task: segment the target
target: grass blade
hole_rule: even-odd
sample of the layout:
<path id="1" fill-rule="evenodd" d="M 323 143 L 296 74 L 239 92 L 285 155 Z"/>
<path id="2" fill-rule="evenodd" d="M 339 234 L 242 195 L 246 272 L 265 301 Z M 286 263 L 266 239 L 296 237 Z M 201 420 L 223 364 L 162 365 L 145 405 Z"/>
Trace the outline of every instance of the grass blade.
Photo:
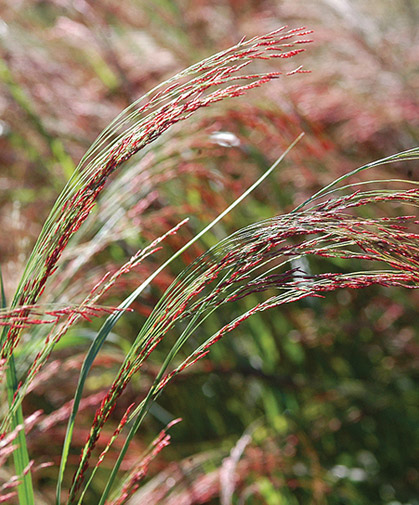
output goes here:
<path id="1" fill-rule="evenodd" d="M 16 475 L 20 477 L 20 482 L 17 487 L 18 496 L 20 505 L 34 505 L 34 495 L 31 472 L 27 470 L 30 463 L 25 434 L 25 429 L 20 429 L 16 439 L 17 444 L 16 448 L 13 452 L 13 456 Z M 8 399 L 10 405 L 12 402 L 18 385 L 17 381 L 15 365 L 13 356 L 10 357 L 6 369 L 6 379 Z M 12 417 L 12 431 L 24 423 L 24 419 L 21 405 Z M 0 270 L 1 309 L 7 306 L 2 275 Z M 7 326 L 3 330 L 4 336 L 7 332 Z"/>

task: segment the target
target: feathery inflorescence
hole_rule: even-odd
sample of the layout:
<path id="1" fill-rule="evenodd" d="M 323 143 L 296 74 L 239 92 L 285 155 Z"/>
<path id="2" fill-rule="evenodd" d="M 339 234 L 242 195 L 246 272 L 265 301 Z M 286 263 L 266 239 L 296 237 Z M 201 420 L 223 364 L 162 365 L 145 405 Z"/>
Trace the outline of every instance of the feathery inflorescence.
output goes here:
<path id="1" fill-rule="evenodd" d="M 186 119 L 197 110 L 228 98 L 237 97 L 282 75 L 281 71 L 243 75 L 242 71 L 255 60 L 293 57 L 305 49 L 298 47 L 311 41 L 303 37 L 312 32 L 303 28 L 286 31 L 284 27 L 269 34 L 246 41 L 242 41 L 236 46 L 200 62 L 163 83 L 126 109 L 100 136 L 83 158 L 69 183 L 61 194 L 48 218 L 30 257 L 14 298 L 11 308 L 35 305 L 44 290 L 47 282 L 57 269 L 57 264 L 70 239 L 80 228 L 94 207 L 97 199 L 110 176 L 125 162 L 175 124 Z M 19 341 L 21 333 L 15 326 L 3 336 L 1 356 L 8 358 Z M 300 66 L 286 75 L 303 72 Z"/>
<path id="2" fill-rule="evenodd" d="M 248 91 L 282 75 L 279 71 L 262 74 L 243 75 L 242 71 L 256 59 L 289 58 L 304 50 L 300 47 L 293 49 L 294 45 L 300 46 L 311 41 L 302 37 L 312 32 L 302 28 L 286 31 L 284 27 L 267 35 L 243 41 L 228 50 L 202 61 L 177 75 L 136 102 L 125 111 L 105 130 L 81 161 L 73 177 L 57 201 L 43 229 L 28 263 L 9 312 L 19 317 L 15 318 L 6 317 L 10 324 L 3 333 L 1 356 L 7 360 L 19 342 L 23 330 L 29 324 L 39 323 L 44 320 L 30 315 L 43 292 L 47 282 L 56 271 L 60 259 L 70 239 L 80 228 L 94 207 L 97 199 L 111 175 L 135 154 L 158 137 L 171 126 L 187 118 L 198 109 L 216 103 L 225 98 L 241 96 Z M 20 386 L 6 423 L 23 397 L 25 390 L 48 358 L 54 346 L 73 324 L 82 318 L 92 316 L 96 309 L 92 308 L 100 297 L 125 273 L 140 263 L 143 259 L 157 250 L 157 244 L 169 234 L 165 234 L 135 256 L 115 274 L 107 274 L 93 289 L 79 306 L 67 314 L 67 321 L 48 335 L 24 381 Z M 302 72 L 301 67 L 287 74 Z M 168 233 L 175 233 L 183 222 Z M 47 321 L 53 321 L 53 315 L 49 314 Z M 247 84 L 238 84 L 242 80 Z"/>

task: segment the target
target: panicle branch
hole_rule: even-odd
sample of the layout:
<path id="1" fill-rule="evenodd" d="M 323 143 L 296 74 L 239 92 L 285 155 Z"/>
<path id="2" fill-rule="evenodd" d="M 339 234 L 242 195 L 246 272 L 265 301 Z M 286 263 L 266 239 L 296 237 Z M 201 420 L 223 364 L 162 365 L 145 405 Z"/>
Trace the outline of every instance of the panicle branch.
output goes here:
<path id="1" fill-rule="evenodd" d="M 166 431 L 183 419 L 178 418 L 171 421 L 152 443 L 148 450 L 137 465 L 134 467 L 126 481 L 122 487 L 118 497 L 109 503 L 109 505 L 123 505 L 133 494 L 137 490 L 147 474 L 149 466 L 152 461 L 164 448 L 170 444 L 171 437 Z"/>

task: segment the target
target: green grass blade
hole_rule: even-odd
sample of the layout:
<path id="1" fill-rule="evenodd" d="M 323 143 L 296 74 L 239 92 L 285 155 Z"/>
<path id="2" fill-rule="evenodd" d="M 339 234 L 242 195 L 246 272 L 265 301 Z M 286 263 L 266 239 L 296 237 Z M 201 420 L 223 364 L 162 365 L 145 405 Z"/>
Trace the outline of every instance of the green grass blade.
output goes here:
<path id="1" fill-rule="evenodd" d="M 35 505 L 31 473 L 30 471 L 25 474 L 25 470 L 28 466 L 30 462 L 26 442 L 25 430 L 21 429 L 18 433 L 16 440 L 16 448 L 13 452 L 14 465 L 16 474 L 19 478 L 20 483 L 17 487 L 18 496 L 20 505 Z M 14 359 L 12 354 L 9 360 L 6 369 L 6 379 L 8 399 L 9 404 L 11 404 L 17 387 L 17 380 Z M 20 425 L 24 424 L 24 419 L 21 406 L 19 406 L 15 414 L 12 418 L 12 431 Z M 0 270 L 1 309 L 7 306 L 2 275 Z M 7 326 L 3 330 L 4 337 L 7 332 Z"/>
<path id="2" fill-rule="evenodd" d="M 0 269 L 0 282 L 1 300 L 1 307 L 2 309 L 6 308 L 7 303 L 6 302 L 6 297 L 4 287 L 3 279 L 1 271 L 1 266 Z"/>
<path id="3" fill-rule="evenodd" d="M 18 433 L 16 440 L 16 448 L 13 452 L 13 456 L 16 474 L 20 482 L 17 489 L 20 505 L 35 505 L 32 479 L 30 471 L 25 472 L 30 462 L 27 447 L 25 430 L 21 429 Z M 13 355 L 9 360 L 6 370 L 7 388 L 9 405 L 11 405 L 17 386 L 16 372 Z M 24 419 L 21 405 L 19 406 L 12 418 L 12 422 L 11 426 L 13 430 L 24 423 Z"/>

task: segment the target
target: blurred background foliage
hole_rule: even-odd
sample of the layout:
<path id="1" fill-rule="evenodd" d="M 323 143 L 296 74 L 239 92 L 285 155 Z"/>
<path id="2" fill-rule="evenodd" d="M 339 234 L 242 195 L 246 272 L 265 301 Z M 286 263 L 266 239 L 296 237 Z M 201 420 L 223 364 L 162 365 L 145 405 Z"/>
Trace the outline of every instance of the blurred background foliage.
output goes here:
<path id="1" fill-rule="evenodd" d="M 168 239 L 163 250 L 126 277 L 109 294 L 106 303 L 117 304 L 171 252 L 175 251 L 244 191 L 285 149 L 302 130 L 307 134 L 272 177 L 199 243 L 159 277 L 118 326 L 93 369 L 76 427 L 72 457 L 75 465 L 95 409 L 141 325 L 164 290 L 183 267 L 218 240 L 246 224 L 291 210 L 333 179 L 366 162 L 415 146 L 418 141 L 418 4 L 412 0 L 355 0 L 260 0 L 178 1 L 0 0 L 0 256 L 7 294 L 10 299 L 32 246 L 55 199 L 86 149 L 114 116 L 149 89 L 185 67 L 240 40 L 286 25 L 314 28 L 314 43 L 299 60 L 312 74 L 285 77 L 242 97 L 198 113 L 192 120 L 172 129 L 115 176 L 102 194 L 97 208 L 66 252 L 64 260 L 43 301 L 79 301 L 87 286 L 94 286 L 107 270 L 116 270 L 132 253 L 189 215 L 190 221 L 180 233 Z M 334 292 L 321 299 L 310 299 L 254 316 L 237 331 L 215 346 L 208 357 L 176 378 L 158 402 L 133 445 L 124 467 L 128 469 L 156 434 L 171 418 L 182 417 L 184 421 L 172 429 L 172 443 L 151 466 L 148 483 L 133 497 L 131 503 L 199 504 L 419 504 L 418 440 L 419 426 L 417 295 L 411 290 L 376 287 L 363 290 Z M 52 503 L 55 477 L 68 411 L 83 356 L 100 321 L 74 329 L 62 340 L 25 401 L 25 413 L 41 408 L 46 415 L 29 437 L 31 455 L 38 462 L 52 461 L 55 465 L 34 474 L 40 503 Z M 115 424 L 133 398 L 142 397 L 165 351 L 165 342 L 149 360 L 140 379 L 132 381 L 115 412 Z M 411 165 L 396 164 L 360 175 L 360 180 L 418 178 Z M 232 318 L 230 305 L 208 320 L 201 330 L 209 335 Z M 304 267 L 313 272 L 342 270 L 342 264 L 311 259 Z M 35 333 L 20 351 L 21 368 L 32 358 L 38 337 Z M 84 503 L 97 503 L 94 485 Z M 297 64 L 293 61 L 277 67 L 289 71 Z M 106 445 L 106 437 L 100 438 L 98 451 Z M 102 472 L 105 479 L 109 466 L 104 461 Z M 114 455 L 122 442 L 115 442 Z"/>

